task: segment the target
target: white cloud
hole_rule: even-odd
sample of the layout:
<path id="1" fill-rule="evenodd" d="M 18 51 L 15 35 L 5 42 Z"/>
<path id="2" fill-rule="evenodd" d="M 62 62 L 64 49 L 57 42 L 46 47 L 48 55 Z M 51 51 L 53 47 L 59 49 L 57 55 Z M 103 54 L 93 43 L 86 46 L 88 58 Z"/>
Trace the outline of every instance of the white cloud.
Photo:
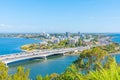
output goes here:
<path id="1" fill-rule="evenodd" d="M 7 28 L 12 27 L 10 25 L 2 24 L 0 24 L 0 28 Z"/>
<path id="2" fill-rule="evenodd" d="M 5 24 L 0 24 L 0 32 L 9 32 L 13 26 Z"/>

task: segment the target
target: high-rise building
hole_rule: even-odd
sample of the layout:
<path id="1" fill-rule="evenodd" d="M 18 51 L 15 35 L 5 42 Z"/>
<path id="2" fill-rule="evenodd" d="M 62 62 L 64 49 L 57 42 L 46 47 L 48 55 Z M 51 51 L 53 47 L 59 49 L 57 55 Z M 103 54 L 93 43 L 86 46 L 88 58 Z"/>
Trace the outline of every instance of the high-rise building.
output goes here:
<path id="1" fill-rule="evenodd" d="M 78 32 L 78 36 L 82 35 L 80 34 L 82 33 Z"/>
<path id="2" fill-rule="evenodd" d="M 70 32 L 66 32 L 66 37 L 70 37 L 71 35 L 71 33 Z"/>

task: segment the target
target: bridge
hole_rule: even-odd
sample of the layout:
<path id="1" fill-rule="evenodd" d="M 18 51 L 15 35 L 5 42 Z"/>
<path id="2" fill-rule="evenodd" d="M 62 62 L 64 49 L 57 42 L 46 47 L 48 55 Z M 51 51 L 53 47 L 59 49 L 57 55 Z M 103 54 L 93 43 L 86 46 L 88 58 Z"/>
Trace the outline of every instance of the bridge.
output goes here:
<path id="1" fill-rule="evenodd" d="M 47 59 L 48 56 L 56 55 L 59 54 L 57 55 L 61 54 L 64 55 L 68 52 L 74 51 L 78 50 L 76 51 L 82 51 L 88 49 L 90 49 L 90 47 L 88 46 L 84 47 L 80 47 L 72 48 L 58 49 L 50 50 L 38 51 L 28 52 L 24 52 L 13 54 L 2 55 L 0 56 L 0 60 L 7 65 L 8 64 L 14 62 L 25 60 L 29 59 L 40 58 Z"/>

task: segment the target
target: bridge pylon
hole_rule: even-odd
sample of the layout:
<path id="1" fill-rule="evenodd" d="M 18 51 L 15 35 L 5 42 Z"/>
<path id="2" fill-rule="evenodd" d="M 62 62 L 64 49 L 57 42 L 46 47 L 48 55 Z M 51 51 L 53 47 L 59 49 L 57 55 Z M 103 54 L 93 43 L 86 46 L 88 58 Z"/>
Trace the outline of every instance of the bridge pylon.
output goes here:
<path id="1" fill-rule="evenodd" d="M 48 57 L 44 56 L 44 60 L 47 60 L 47 58 Z"/>
<path id="2" fill-rule="evenodd" d="M 8 67 L 7 63 L 4 63 L 6 67 Z"/>
<path id="3" fill-rule="evenodd" d="M 64 57 L 65 55 L 64 51 L 63 53 L 62 53 Z"/>

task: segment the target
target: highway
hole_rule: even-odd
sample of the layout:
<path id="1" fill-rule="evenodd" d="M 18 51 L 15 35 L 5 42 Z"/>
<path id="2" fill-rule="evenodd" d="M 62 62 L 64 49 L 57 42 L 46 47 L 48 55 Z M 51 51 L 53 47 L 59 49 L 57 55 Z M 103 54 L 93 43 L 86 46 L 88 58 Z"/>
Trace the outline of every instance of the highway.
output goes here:
<path id="1" fill-rule="evenodd" d="M 13 54 L 1 55 L 0 58 L 1 61 L 6 64 L 14 62 L 28 59 L 37 58 L 42 58 L 46 59 L 47 55 L 48 56 L 59 54 L 63 54 L 64 55 L 68 52 L 73 51 L 77 51 L 75 50 L 80 51 L 82 51 L 87 49 L 91 49 L 90 48 L 89 46 L 84 46 L 86 47 L 80 47 L 72 48 L 68 48 L 62 49 L 64 48 L 60 49 L 49 50 L 39 51 L 29 52 L 25 52 Z"/>

